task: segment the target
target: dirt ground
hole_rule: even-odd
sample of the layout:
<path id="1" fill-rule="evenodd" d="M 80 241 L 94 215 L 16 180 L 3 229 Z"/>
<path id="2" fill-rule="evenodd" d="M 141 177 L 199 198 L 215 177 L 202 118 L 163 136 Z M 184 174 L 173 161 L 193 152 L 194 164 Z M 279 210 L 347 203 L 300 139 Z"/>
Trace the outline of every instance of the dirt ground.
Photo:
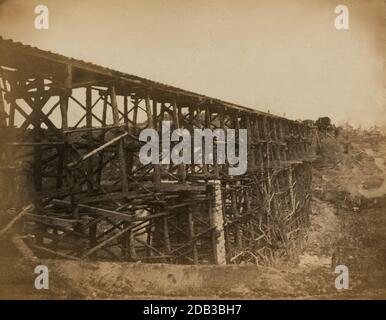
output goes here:
<path id="1" fill-rule="evenodd" d="M 240 287 L 228 292 L 193 291 L 186 295 L 174 295 L 173 298 L 205 298 L 224 299 L 228 298 L 265 299 L 386 299 L 386 137 L 372 132 L 345 131 L 336 139 L 328 136 L 324 142 L 322 153 L 314 165 L 313 184 L 314 193 L 312 204 L 311 226 L 301 252 L 288 261 L 278 261 L 275 265 L 267 267 L 256 266 L 260 274 L 258 278 L 251 273 L 246 273 L 244 283 L 255 282 L 254 289 Z M 96 266 L 90 267 L 90 276 L 79 283 L 69 282 L 66 277 L 52 279 L 54 290 L 38 291 L 33 288 L 34 275 L 29 265 L 22 260 L 21 256 L 16 256 L 13 246 L 2 241 L 0 259 L 0 298 L 49 299 L 73 299 L 116 298 L 120 299 L 153 298 L 167 298 L 171 295 L 146 295 L 132 294 L 123 287 L 121 291 L 117 290 L 115 284 L 103 285 L 103 280 L 92 276 L 93 270 L 101 267 Z M 336 290 L 335 279 L 338 275 L 334 273 L 336 265 L 346 265 L 349 271 L 349 289 Z M 240 281 L 230 272 L 228 282 L 236 284 Z M 66 269 L 66 260 L 57 262 L 58 268 Z"/>
<path id="2" fill-rule="evenodd" d="M 384 168 L 386 161 L 386 138 L 373 133 L 360 133 L 354 131 L 343 133 L 337 140 L 329 138 L 324 146 L 320 163 L 315 163 L 313 177 L 314 194 L 313 199 L 313 214 L 311 218 L 311 228 L 308 236 L 306 250 L 299 256 L 299 264 L 292 270 L 301 272 L 303 268 L 308 279 L 298 293 L 309 292 L 309 298 L 331 298 L 386 299 L 386 190 L 385 186 L 386 178 L 386 172 Z M 348 267 L 349 273 L 349 290 L 336 290 L 334 286 L 335 277 L 338 275 L 334 273 L 336 265 L 344 265 Z M 309 281 L 311 287 L 306 287 Z"/>

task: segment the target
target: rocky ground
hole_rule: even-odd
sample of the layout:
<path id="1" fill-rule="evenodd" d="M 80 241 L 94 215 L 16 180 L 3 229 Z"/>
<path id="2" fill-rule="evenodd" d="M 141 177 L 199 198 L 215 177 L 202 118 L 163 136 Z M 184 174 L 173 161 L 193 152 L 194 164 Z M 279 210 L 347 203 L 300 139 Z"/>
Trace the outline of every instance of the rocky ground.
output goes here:
<path id="1" fill-rule="evenodd" d="M 240 272 L 230 270 L 226 275 L 228 283 L 235 283 L 235 288 L 229 291 L 213 292 L 209 290 L 194 290 L 185 295 L 173 294 L 174 298 L 213 298 L 217 299 L 234 298 L 267 299 L 275 298 L 290 299 L 386 299 L 386 137 L 373 133 L 345 131 L 337 138 L 325 137 L 320 158 L 314 163 L 313 185 L 314 193 L 312 205 L 311 226 L 301 252 L 297 254 L 289 261 L 278 261 L 275 265 L 267 267 L 256 267 L 256 273 L 251 272 L 250 267 L 240 267 Z M 67 271 L 78 267 L 77 263 L 67 263 L 63 260 L 54 262 L 55 267 L 63 273 L 63 277 L 52 278 L 52 291 L 36 291 L 33 286 L 34 276 L 31 265 L 25 262 L 15 251 L 11 244 L 3 241 L 1 245 L 0 270 L 0 298 L 56 299 L 75 298 L 122 298 L 126 299 L 145 298 L 168 298 L 171 294 L 165 295 L 154 294 L 144 295 L 132 293 L 121 283 L 111 283 L 111 273 L 104 278 L 99 275 L 107 267 L 96 264 L 82 265 L 82 269 L 89 268 L 88 276 L 85 280 L 70 281 L 71 275 L 65 276 Z M 340 290 L 335 289 L 335 268 L 339 265 L 346 265 L 349 271 L 349 288 Z M 237 286 L 241 275 L 245 284 L 253 283 L 253 286 Z M 111 270 L 118 269 L 112 266 Z"/>

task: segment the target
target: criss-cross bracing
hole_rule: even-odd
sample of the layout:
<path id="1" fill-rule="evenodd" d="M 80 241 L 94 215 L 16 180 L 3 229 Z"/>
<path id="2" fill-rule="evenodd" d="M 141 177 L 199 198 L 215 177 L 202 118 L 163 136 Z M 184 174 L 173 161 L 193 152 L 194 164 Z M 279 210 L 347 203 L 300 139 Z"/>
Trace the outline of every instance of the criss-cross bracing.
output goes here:
<path id="1" fill-rule="evenodd" d="M 310 206 L 311 165 L 313 128 L 299 121 L 294 121 L 166 85 L 0 38 L 0 100 L 1 154 L 0 165 L 1 189 L 0 202 L 3 207 L 17 207 L 32 201 L 34 209 L 27 214 L 21 232 L 32 235 L 28 243 L 38 254 L 73 259 L 94 259 L 191 264 L 218 264 L 247 262 L 260 263 L 277 255 L 286 254 L 293 243 L 300 239 L 307 225 Z M 229 176 L 229 164 L 151 164 L 143 165 L 139 159 L 139 151 L 144 142 L 138 141 L 139 133 L 146 128 L 152 128 L 160 132 L 162 121 L 172 122 L 172 129 L 184 128 L 193 134 L 194 129 L 248 129 L 248 168 L 245 174 L 238 176 Z M 218 144 L 214 143 L 214 155 Z"/>

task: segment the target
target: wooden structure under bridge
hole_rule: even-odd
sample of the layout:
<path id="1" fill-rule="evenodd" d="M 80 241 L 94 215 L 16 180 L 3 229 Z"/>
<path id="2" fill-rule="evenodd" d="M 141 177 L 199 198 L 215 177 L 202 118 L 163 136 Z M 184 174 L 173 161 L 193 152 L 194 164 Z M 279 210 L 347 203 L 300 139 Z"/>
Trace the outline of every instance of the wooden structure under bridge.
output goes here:
<path id="1" fill-rule="evenodd" d="M 285 254 L 291 241 L 299 238 L 308 223 L 311 175 L 310 159 L 312 130 L 302 123 L 152 81 L 0 38 L 0 108 L 1 146 L 0 171 L 3 208 L 33 202 L 34 208 L 25 219 L 23 232 L 33 235 L 33 240 L 28 243 L 40 254 L 75 259 L 105 259 L 123 261 L 182 263 L 218 263 L 257 262 L 268 259 L 276 254 Z M 228 176 L 228 164 L 178 165 L 142 165 L 137 157 L 141 144 L 137 137 L 143 128 L 153 128 L 159 131 L 162 120 L 170 120 L 173 128 L 185 128 L 191 132 L 196 128 L 248 129 L 248 171 L 242 176 Z"/>

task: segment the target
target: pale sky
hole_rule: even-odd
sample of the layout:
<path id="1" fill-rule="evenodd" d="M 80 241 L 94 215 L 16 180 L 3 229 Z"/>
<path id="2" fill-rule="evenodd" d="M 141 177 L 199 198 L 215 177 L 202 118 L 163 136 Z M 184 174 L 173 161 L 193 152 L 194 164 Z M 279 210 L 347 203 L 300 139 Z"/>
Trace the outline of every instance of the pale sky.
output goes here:
<path id="1" fill-rule="evenodd" d="M 3 0 L 0 6 L 0 35 L 47 50 L 95 63 L 118 70 L 264 111 L 287 116 L 294 119 L 315 119 L 321 116 L 330 116 L 336 124 L 345 121 L 366 126 L 386 123 L 386 108 L 384 102 L 384 64 L 383 29 L 384 5 L 382 0 L 354 0 L 350 1 L 310 0 L 240 0 L 236 1 L 216 0 L 65 0 Z M 35 30 L 34 25 L 34 7 L 39 4 L 45 4 L 49 7 L 50 21 L 50 30 Z M 348 5 L 350 29 L 337 31 L 334 26 L 335 8 L 339 4 Z"/>

